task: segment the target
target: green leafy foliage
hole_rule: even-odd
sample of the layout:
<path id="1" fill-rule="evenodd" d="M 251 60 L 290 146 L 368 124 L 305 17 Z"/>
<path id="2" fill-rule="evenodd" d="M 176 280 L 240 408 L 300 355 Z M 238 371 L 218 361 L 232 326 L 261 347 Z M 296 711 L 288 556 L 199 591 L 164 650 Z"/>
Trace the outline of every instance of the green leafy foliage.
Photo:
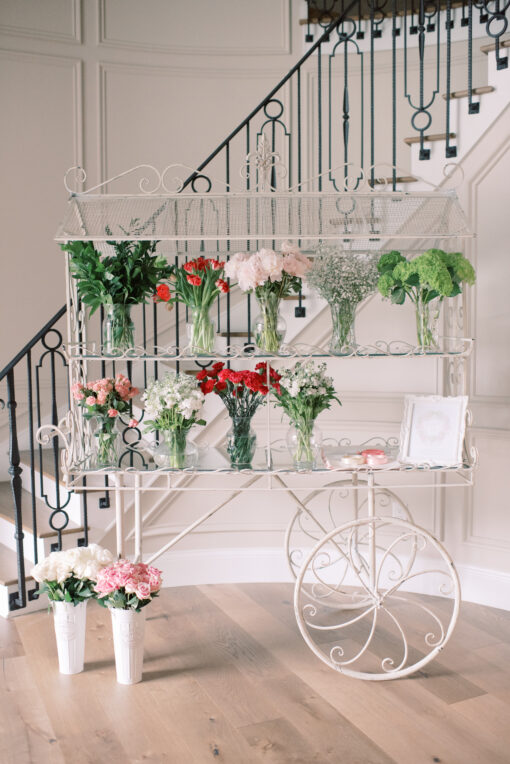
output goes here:
<path id="1" fill-rule="evenodd" d="M 460 253 L 448 253 L 438 249 L 429 249 L 421 255 L 409 261 L 397 251 L 392 251 L 381 256 L 377 266 L 380 274 L 378 282 L 378 288 L 383 297 L 387 297 L 395 304 L 403 304 L 406 296 L 416 304 L 420 298 L 425 304 L 438 297 L 442 300 L 446 297 L 453 297 L 461 293 L 463 282 L 472 285 L 475 281 L 475 274 L 472 264 Z"/>
<path id="2" fill-rule="evenodd" d="M 95 597 L 95 593 L 93 589 L 95 582 L 88 579 L 80 579 L 73 576 L 66 579 L 62 582 L 45 580 L 40 585 L 34 596 L 39 596 L 47 592 L 49 601 L 63 601 L 75 604 L 75 606 L 85 600 Z"/>
<path id="3" fill-rule="evenodd" d="M 163 256 L 155 254 L 157 241 L 137 241 L 107 242 L 115 249 L 115 254 L 102 257 L 91 242 L 74 241 L 61 245 L 62 249 L 70 253 L 70 272 L 73 278 L 77 280 L 79 297 L 90 309 L 90 314 L 94 313 L 101 304 L 142 304 L 148 297 L 153 295 L 160 280 L 168 278 L 172 274 L 172 269 Z"/>

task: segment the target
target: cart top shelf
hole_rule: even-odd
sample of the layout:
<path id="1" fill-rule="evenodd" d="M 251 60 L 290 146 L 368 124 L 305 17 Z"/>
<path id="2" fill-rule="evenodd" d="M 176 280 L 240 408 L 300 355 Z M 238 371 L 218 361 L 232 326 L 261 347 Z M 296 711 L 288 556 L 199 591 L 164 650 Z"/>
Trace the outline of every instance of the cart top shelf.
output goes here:
<path id="1" fill-rule="evenodd" d="M 79 240 L 109 241 L 136 240 L 159 240 L 173 243 L 175 251 L 185 251 L 189 242 L 198 242 L 205 250 L 224 249 L 229 241 L 231 251 L 276 245 L 285 239 L 298 240 L 302 249 L 315 247 L 319 240 L 340 244 L 347 249 L 376 249 L 394 242 L 395 247 L 405 248 L 407 240 L 418 239 L 423 243 L 446 239 L 472 237 L 465 216 L 454 190 L 410 193 L 385 190 L 341 193 L 295 192 L 204 194 L 148 194 L 126 195 L 82 193 L 71 194 L 64 217 L 54 240 L 60 242 Z"/>

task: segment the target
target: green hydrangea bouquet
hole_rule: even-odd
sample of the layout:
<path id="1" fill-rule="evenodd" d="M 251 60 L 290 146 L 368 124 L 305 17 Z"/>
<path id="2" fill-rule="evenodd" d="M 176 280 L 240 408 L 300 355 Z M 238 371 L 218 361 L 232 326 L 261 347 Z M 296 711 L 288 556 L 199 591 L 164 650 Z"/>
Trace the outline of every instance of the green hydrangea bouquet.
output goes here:
<path id="1" fill-rule="evenodd" d="M 383 297 L 389 298 L 393 304 L 403 304 L 407 297 L 416 305 L 418 342 L 421 347 L 437 347 L 434 325 L 437 321 L 441 304 L 445 297 L 454 297 L 462 292 L 463 284 L 473 285 L 475 281 L 475 271 L 470 262 L 459 252 L 448 253 L 438 249 L 429 249 L 421 255 L 409 261 L 398 251 L 392 251 L 381 256 L 377 266 L 379 273 L 378 288 Z"/>

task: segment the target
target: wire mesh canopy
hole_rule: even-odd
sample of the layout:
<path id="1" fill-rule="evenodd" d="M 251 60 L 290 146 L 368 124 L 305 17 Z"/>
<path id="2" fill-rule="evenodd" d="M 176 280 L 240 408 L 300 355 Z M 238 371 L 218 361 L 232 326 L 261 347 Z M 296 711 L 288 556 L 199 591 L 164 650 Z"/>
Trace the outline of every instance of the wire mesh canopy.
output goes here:
<path id="1" fill-rule="evenodd" d="M 73 194 L 70 198 L 64 219 L 55 237 L 60 242 L 75 240 L 156 240 L 174 242 L 176 250 L 184 250 L 190 241 L 218 245 L 222 242 L 237 242 L 253 250 L 252 242 L 259 246 L 270 246 L 287 239 L 298 240 L 303 248 L 315 246 L 319 240 L 332 242 L 369 241 L 418 239 L 433 240 L 471 236 L 465 217 L 454 190 L 416 193 L 407 193 L 387 191 L 334 193 L 308 192 L 234 194 L 119 195 L 107 194 Z"/>

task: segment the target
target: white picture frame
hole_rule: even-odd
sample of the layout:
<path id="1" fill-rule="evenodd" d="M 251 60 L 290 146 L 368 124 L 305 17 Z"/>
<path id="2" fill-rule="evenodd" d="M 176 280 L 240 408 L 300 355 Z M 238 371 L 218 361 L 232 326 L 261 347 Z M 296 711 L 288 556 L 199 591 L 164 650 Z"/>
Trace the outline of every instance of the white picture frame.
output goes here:
<path id="1" fill-rule="evenodd" d="M 468 396 L 405 395 L 404 406 L 404 413 L 401 427 L 399 461 L 405 464 L 450 467 L 460 466 L 463 462 L 463 452 Z"/>

